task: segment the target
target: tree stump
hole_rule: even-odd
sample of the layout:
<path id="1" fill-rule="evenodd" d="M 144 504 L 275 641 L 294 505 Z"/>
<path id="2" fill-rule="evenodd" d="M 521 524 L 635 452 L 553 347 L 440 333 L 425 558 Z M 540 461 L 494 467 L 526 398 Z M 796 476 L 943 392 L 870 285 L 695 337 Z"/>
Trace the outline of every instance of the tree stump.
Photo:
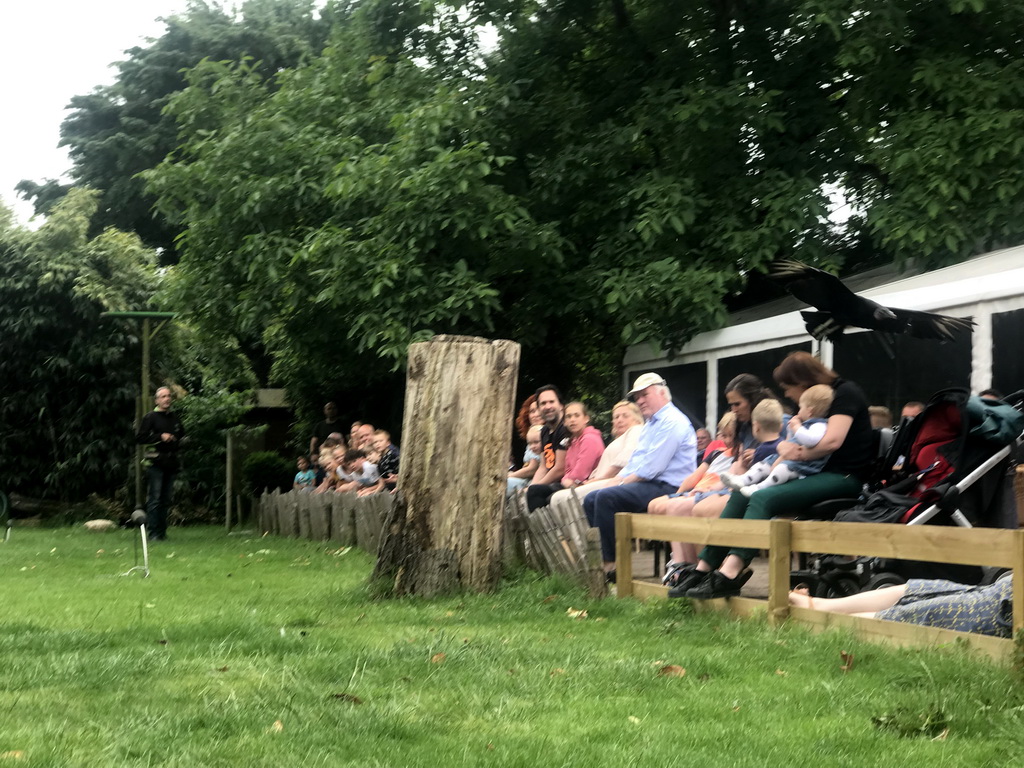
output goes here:
<path id="1" fill-rule="evenodd" d="M 490 591 L 500 579 L 503 511 L 507 471 L 509 431 L 514 412 L 514 400 L 519 358 L 519 345 L 511 341 L 440 335 L 430 341 L 410 345 L 403 429 L 403 446 L 398 497 L 385 521 L 374 578 L 392 580 L 394 594 L 437 595 L 461 586 L 475 591 Z"/>

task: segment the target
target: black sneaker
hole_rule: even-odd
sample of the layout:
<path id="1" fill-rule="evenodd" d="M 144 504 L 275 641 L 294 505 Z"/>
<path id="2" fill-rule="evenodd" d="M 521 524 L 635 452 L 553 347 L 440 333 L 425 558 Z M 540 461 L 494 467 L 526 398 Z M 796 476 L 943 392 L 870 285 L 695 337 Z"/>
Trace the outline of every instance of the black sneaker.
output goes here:
<path id="1" fill-rule="evenodd" d="M 671 587 L 668 591 L 668 598 L 680 598 L 686 596 L 687 591 L 701 583 L 709 576 L 711 572 L 697 570 L 695 567 L 681 576 L 675 586 Z"/>
<path id="2" fill-rule="evenodd" d="M 735 578 L 731 579 L 726 577 L 718 570 L 712 571 L 707 578 L 700 583 L 690 588 L 684 595 L 689 598 L 706 600 L 727 597 L 738 596 L 743 586 L 752 576 L 752 569 L 746 568 Z"/>

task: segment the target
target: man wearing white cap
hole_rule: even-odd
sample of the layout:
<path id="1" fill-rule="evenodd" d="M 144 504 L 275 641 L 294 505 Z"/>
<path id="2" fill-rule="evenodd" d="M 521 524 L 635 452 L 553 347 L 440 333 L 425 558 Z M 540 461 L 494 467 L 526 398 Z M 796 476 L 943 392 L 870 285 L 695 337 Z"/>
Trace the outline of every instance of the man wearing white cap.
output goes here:
<path id="1" fill-rule="evenodd" d="M 599 527 L 604 568 L 610 580 L 614 580 L 615 554 L 614 515 L 619 512 L 646 513 L 649 502 L 659 496 L 673 493 L 687 476 L 695 470 L 697 457 L 695 432 L 690 421 L 671 401 L 671 394 L 663 378 L 656 373 L 646 373 L 638 377 L 627 396 L 635 401 L 647 421 L 640 435 L 637 446 L 628 463 L 617 476 L 618 484 L 594 491 L 584 498 L 584 510 L 590 525 Z"/>

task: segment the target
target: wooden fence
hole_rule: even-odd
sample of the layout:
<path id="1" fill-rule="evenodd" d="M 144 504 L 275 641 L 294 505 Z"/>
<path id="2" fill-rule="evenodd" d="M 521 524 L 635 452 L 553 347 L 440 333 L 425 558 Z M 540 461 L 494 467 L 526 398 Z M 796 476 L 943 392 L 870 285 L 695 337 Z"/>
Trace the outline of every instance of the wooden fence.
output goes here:
<path id="1" fill-rule="evenodd" d="M 527 512 L 524 499 L 516 495 L 507 506 L 505 524 L 505 551 L 508 560 L 520 559 L 540 572 L 565 574 L 587 587 L 593 595 L 605 595 L 606 589 L 600 559 L 598 532 L 587 525 L 580 503 L 574 497 L 564 504 L 541 508 L 532 513 Z M 254 503 L 255 518 L 262 533 L 324 541 L 337 542 L 339 546 L 357 546 L 373 554 L 377 553 L 385 520 L 395 498 L 390 494 L 378 494 L 360 498 L 350 493 L 332 493 L 318 494 L 304 491 L 274 492 L 263 493 Z"/>
<path id="2" fill-rule="evenodd" d="M 373 554 L 377 552 L 382 533 L 383 522 L 393 503 L 392 494 L 379 494 L 363 497 L 350 493 L 330 493 L 318 494 L 307 491 L 290 491 L 283 494 L 276 490 L 264 494 L 255 501 L 255 518 L 261 532 L 320 541 L 337 542 L 339 546 L 357 546 Z"/>
<path id="3" fill-rule="evenodd" d="M 510 498 L 507 505 L 505 535 L 506 549 L 536 570 L 549 574 L 559 573 L 567 575 L 587 588 L 593 596 L 604 596 L 607 591 L 600 556 L 600 541 L 597 529 L 590 528 L 585 518 L 581 504 L 574 495 L 565 502 L 539 508 L 531 513 L 527 509 L 524 495 L 520 493 Z"/>
<path id="4" fill-rule="evenodd" d="M 747 547 L 769 550 L 769 592 L 767 601 L 738 597 L 709 602 L 742 616 L 764 611 L 773 624 L 789 618 L 819 628 L 842 626 L 869 640 L 883 638 L 901 645 L 934 646 L 961 641 L 992 657 L 1007 659 L 1015 648 L 1013 640 L 931 627 L 835 614 L 789 606 L 790 570 L 794 552 L 822 552 L 855 556 L 871 556 L 970 565 L 980 564 L 1013 569 L 1013 629 L 1015 636 L 1024 626 L 1024 530 L 968 529 L 934 526 L 907 526 L 861 523 L 799 522 L 781 519 L 762 521 L 676 518 L 626 513 L 616 515 L 616 539 L 618 596 L 667 597 L 667 587 L 632 579 L 632 539 L 637 538 Z"/>

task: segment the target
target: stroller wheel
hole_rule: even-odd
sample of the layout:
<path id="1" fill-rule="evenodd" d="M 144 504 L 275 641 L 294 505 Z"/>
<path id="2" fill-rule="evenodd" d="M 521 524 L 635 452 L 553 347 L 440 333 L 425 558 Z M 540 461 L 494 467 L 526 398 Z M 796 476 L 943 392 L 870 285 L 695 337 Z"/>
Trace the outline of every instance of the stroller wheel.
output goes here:
<path id="1" fill-rule="evenodd" d="M 860 591 L 860 587 L 858 579 L 854 575 L 838 574 L 833 573 L 823 576 L 818 584 L 813 596 L 821 598 L 832 598 L 843 597 L 855 594 Z"/>
<path id="2" fill-rule="evenodd" d="M 900 585 L 906 583 L 906 579 L 898 574 L 891 572 L 882 572 L 875 575 L 868 580 L 863 591 L 870 591 L 889 586 Z"/>

